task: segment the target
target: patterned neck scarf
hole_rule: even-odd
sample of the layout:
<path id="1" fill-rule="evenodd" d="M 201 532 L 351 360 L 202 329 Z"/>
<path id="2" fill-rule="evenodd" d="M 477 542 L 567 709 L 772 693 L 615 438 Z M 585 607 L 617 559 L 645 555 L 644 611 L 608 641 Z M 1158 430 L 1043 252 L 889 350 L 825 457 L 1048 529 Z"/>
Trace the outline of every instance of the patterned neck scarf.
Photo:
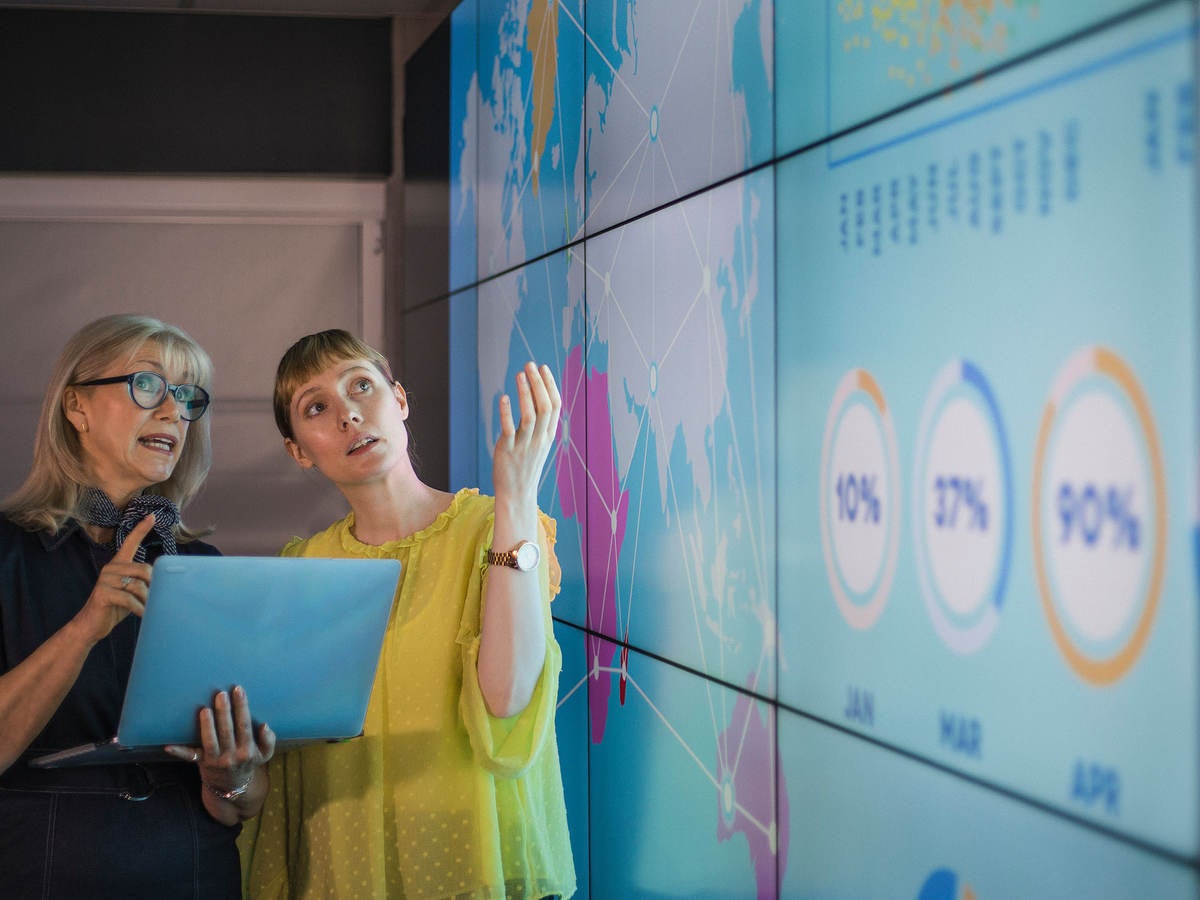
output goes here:
<path id="1" fill-rule="evenodd" d="M 90 487 L 85 490 L 81 499 L 81 514 L 85 521 L 95 526 L 115 529 L 114 540 L 115 546 L 118 550 L 130 532 L 147 514 L 155 513 L 156 521 L 151 533 L 157 534 L 164 554 L 173 555 L 178 553 L 172 528 L 180 522 L 179 509 L 168 499 L 160 495 L 142 494 L 133 497 L 123 510 L 118 510 L 107 495 L 100 489 Z M 136 550 L 135 558 L 137 562 L 145 562 L 146 550 L 144 544 Z"/>

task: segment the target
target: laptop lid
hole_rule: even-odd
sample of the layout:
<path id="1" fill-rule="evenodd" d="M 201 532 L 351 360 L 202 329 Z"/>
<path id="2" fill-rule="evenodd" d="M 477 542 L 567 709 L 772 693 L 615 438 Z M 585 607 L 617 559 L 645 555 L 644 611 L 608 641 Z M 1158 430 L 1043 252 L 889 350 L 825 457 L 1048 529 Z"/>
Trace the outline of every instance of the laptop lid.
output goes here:
<path id="1" fill-rule="evenodd" d="M 314 741 L 344 739 L 361 733 L 401 565 L 395 560 L 196 556 L 162 556 L 156 561 L 117 732 L 111 743 L 74 748 L 31 761 L 37 767 L 131 761 L 159 754 L 166 744 L 198 745 L 198 710 L 212 703 L 216 693 L 240 683 L 246 690 L 254 723 L 268 722 L 282 747 Z"/>

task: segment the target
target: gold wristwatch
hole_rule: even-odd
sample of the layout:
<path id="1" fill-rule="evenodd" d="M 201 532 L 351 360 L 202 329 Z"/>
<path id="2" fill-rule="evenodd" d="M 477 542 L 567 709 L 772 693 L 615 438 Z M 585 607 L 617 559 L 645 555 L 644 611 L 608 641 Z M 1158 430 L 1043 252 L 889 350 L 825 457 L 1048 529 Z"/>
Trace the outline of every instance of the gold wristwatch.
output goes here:
<path id="1" fill-rule="evenodd" d="M 487 555 L 487 561 L 489 565 L 505 566 L 522 571 L 531 571 L 536 568 L 540 560 L 540 549 L 537 543 L 532 541 L 521 541 L 510 550 L 498 552 L 489 548 Z"/>

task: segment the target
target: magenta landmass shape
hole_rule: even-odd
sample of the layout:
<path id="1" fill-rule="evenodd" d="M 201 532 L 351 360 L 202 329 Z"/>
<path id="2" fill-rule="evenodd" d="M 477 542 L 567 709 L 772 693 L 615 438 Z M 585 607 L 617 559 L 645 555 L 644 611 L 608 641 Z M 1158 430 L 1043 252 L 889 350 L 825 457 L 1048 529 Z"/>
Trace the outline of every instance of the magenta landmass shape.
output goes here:
<path id="1" fill-rule="evenodd" d="M 781 883 L 787 860 L 789 832 L 789 806 L 784 777 L 778 763 L 771 726 L 761 715 L 758 707 L 748 695 L 740 695 L 734 707 L 729 726 L 720 733 L 718 740 L 717 838 L 724 842 L 740 832 L 746 837 L 755 874 L 758 898 L 777 897 L 777 877 Z M 727 777 L 731 782 L 733 810 L 726 811 L 725 786 Z M 772 848 L 769 834 L 764 831 L 775 825 L 778 848 Z M 778 874 L 775 866 L 777 852 L 780 860 Z M 778 782 L 778 808 L 776 808 L 776 778 Z"/>
<path id="2" fill-rule="evenodd" d="M 556 480 L 562 513 L 579 521 L 587 594 L 587 623 L 589 630 L 617 636 L 616 566 L 624 536 L 628 509 L 628 492 L 621 489 L 615 458 L 606 374 L 593 369 L 585 378 L 582 346 L 575 346 L 568 355 L 563 370 L 564 393 L 561 420 L 568 424 L 567 440 L 558 440 Z M 619 649 L 616 644 L 589 633 L 586 640 L 589 681 L 588 697 L 592 743 L 601 743 L 604 734 L 613 679 L 610 672 L 597 672 L 597 667 L 611 667 Z M 583 435 L 584 448 L 575 443 Z"/>

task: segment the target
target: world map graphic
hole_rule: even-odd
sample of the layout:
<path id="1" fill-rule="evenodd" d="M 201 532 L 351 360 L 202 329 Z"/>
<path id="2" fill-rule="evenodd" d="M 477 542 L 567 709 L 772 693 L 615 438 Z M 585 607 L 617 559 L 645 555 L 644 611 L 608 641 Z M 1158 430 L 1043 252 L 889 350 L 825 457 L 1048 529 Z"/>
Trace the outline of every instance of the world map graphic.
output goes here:
<path id="1" fill-rule="evenodd" d="M 560 441 L 538 497 L 556 520 L 565 587 L 555 615 L 584 627 L 591 755 L 623 757 L 636 768 L 639 750 L 606 736 L 613 716 L 645 714 L 707 786 L 708 841 L 743 849 L 745 893 L 775 896 L 778 854 L 787 857 L 786 796 L 778 772 L 772 710 L 751 695 L 771 696 L 775 685 L 773 419 L 773 183 L 769 172 L 751 175 L 695 197 L 687 194 L 770 155 L 771 133 L 754 125 L 771 103 L 770 3 L 720 1 L 688 5 L 686 29 L 662 27 L 675 10 L 661 4 L 593 4 L 584 11 L 580 3 L 536 1 L 480 5 L 478 68 L 455 83 L 467 85 L 457 155 L 460 220 L 476 211 L 478 276 L 480 473 L 489 472 L 499 395 L 526 359 L 546 360 L 556 372 L 564 397 Z M 642 670 L 662 664 L 674 660 L 707 677 L 687 681 L 687 696 L 657 697 Z M 679 719 L 694 712 L 706 723 L 695 737 Z M 714 96 L 722 97 L 717 113 L 696 114 Z"/>

